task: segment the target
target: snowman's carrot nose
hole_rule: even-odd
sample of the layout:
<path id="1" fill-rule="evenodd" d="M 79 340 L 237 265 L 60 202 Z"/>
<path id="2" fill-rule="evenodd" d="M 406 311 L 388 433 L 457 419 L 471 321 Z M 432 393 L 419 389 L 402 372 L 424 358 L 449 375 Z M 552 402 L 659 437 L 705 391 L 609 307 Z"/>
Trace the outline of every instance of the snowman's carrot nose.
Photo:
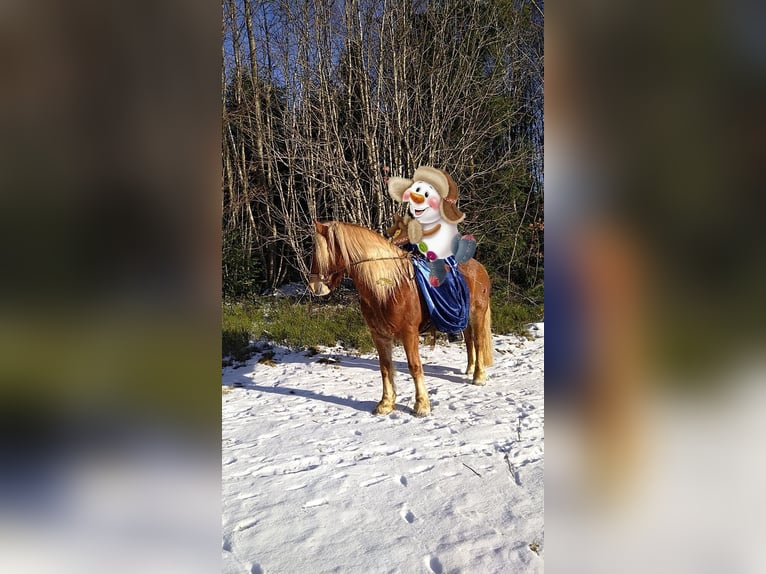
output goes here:
<path id="1" fill-rule="evenodd" d="M 411 192 L 410 197 L 412 201 L 418 204 L 423 203 L 425 199 L 425 196 L 417 193 L 418 192 Z"/>

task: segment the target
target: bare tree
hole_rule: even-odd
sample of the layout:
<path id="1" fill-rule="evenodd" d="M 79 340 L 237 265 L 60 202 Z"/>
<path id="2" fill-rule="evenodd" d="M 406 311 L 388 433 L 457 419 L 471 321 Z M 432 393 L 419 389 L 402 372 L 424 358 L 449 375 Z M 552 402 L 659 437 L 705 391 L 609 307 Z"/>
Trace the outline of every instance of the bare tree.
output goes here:
<path id="1" fill-rule="evenodd" d="M 393 0 L 351 0 L 319 3 L 308 0 L 226 0 L 224 7 L 223 197 L 225 234 L 257 262 L 268 285 L 277 286 L 290 273 L 306 276 L 313 219 L 337 219 L 355 222 L 382 231 L 399 208 L 388 196 L 384 179 L 389 175 L 410 175 L 419 164 L 430 164 L 448 169 L 461 186 L 461 200 L 472 231 L 491 243 L 497 235 L 516 236 L 510 251 L 517 260 L 542 250 L 529 242 L 528 224 L 541 219 L 542 190 L 533 183 L 541 178 L 542 138 L 542 19 L 537 5 L 496 0 L 448 0 L 440 2 Z M 532 135 L 535 113 L 540 115 L 540 132 Z M 509 217 L 485 217 L 488 208 Z"/>

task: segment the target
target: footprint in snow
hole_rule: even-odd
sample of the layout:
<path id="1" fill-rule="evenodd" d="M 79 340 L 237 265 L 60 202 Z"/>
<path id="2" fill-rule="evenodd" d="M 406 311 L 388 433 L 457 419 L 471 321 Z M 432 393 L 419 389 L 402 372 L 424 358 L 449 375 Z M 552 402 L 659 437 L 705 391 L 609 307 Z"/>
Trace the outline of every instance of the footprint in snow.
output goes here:
<path id="1" fill-rule="evenodd" d="M 404 505 L 400 511 L 400 515 L 407 523 L 411 524 L 413 523 L 415 519 L 415 515 L 414 514 L 411 510 L 407 509 L 406 505 Z"/>
<path id="2" fill-rule="evenodd" d="M 424 560 L 430 571 L 436 574 L 443 574 L 443 567 L 438 557 L 434 556 L 426 556 Z"/>

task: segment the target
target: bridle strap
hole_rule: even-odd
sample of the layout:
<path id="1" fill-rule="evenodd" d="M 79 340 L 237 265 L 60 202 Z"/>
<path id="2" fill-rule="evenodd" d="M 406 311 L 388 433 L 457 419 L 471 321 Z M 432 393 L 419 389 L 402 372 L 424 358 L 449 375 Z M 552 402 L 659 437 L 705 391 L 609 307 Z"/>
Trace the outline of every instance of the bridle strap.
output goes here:
<path id="1" fill-rule="evenodd" d="M 309 282 L 313 282 L 314 280 L 318 280 L 323 283 L 331 281 L 334 276 L 340 273 L 346 273 L 352 267 L 364 263 L 388 260 L 412 260 L 412 254 L 406 253 L 401 256 L 397 256 L 365 259 L 347 264 L 337 270 L 331 272 L 327 275 L 321 274 L 309 274 Z M 414 275 L 409 278 L 414 280 Z"/>

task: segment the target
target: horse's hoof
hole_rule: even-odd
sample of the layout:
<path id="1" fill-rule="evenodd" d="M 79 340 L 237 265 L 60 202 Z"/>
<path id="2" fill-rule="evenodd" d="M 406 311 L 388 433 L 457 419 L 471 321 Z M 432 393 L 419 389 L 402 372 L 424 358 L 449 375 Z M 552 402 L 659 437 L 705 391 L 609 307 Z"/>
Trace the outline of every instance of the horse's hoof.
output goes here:
<path id="1" fill-rule="evenodd" d="M 425 417 L 430 415 L 430 404 L 416 404 L 413 412 L 416 417 Z"/>
<path id="2" fill-rule="evenodd" d="M 395 404 L 380 402 L 376 407 L 373 412 L 373 414 L 380 415 L 386 415 L 393 412 Z"/>
<path id="3" fill-rule="evenodd" d="M 486 385 L 487 380 L 486 377 L 482 377 L 484 378 L 477 378 L 473 379 L 473 384 L 477 386 L 482 386 Z"/>

